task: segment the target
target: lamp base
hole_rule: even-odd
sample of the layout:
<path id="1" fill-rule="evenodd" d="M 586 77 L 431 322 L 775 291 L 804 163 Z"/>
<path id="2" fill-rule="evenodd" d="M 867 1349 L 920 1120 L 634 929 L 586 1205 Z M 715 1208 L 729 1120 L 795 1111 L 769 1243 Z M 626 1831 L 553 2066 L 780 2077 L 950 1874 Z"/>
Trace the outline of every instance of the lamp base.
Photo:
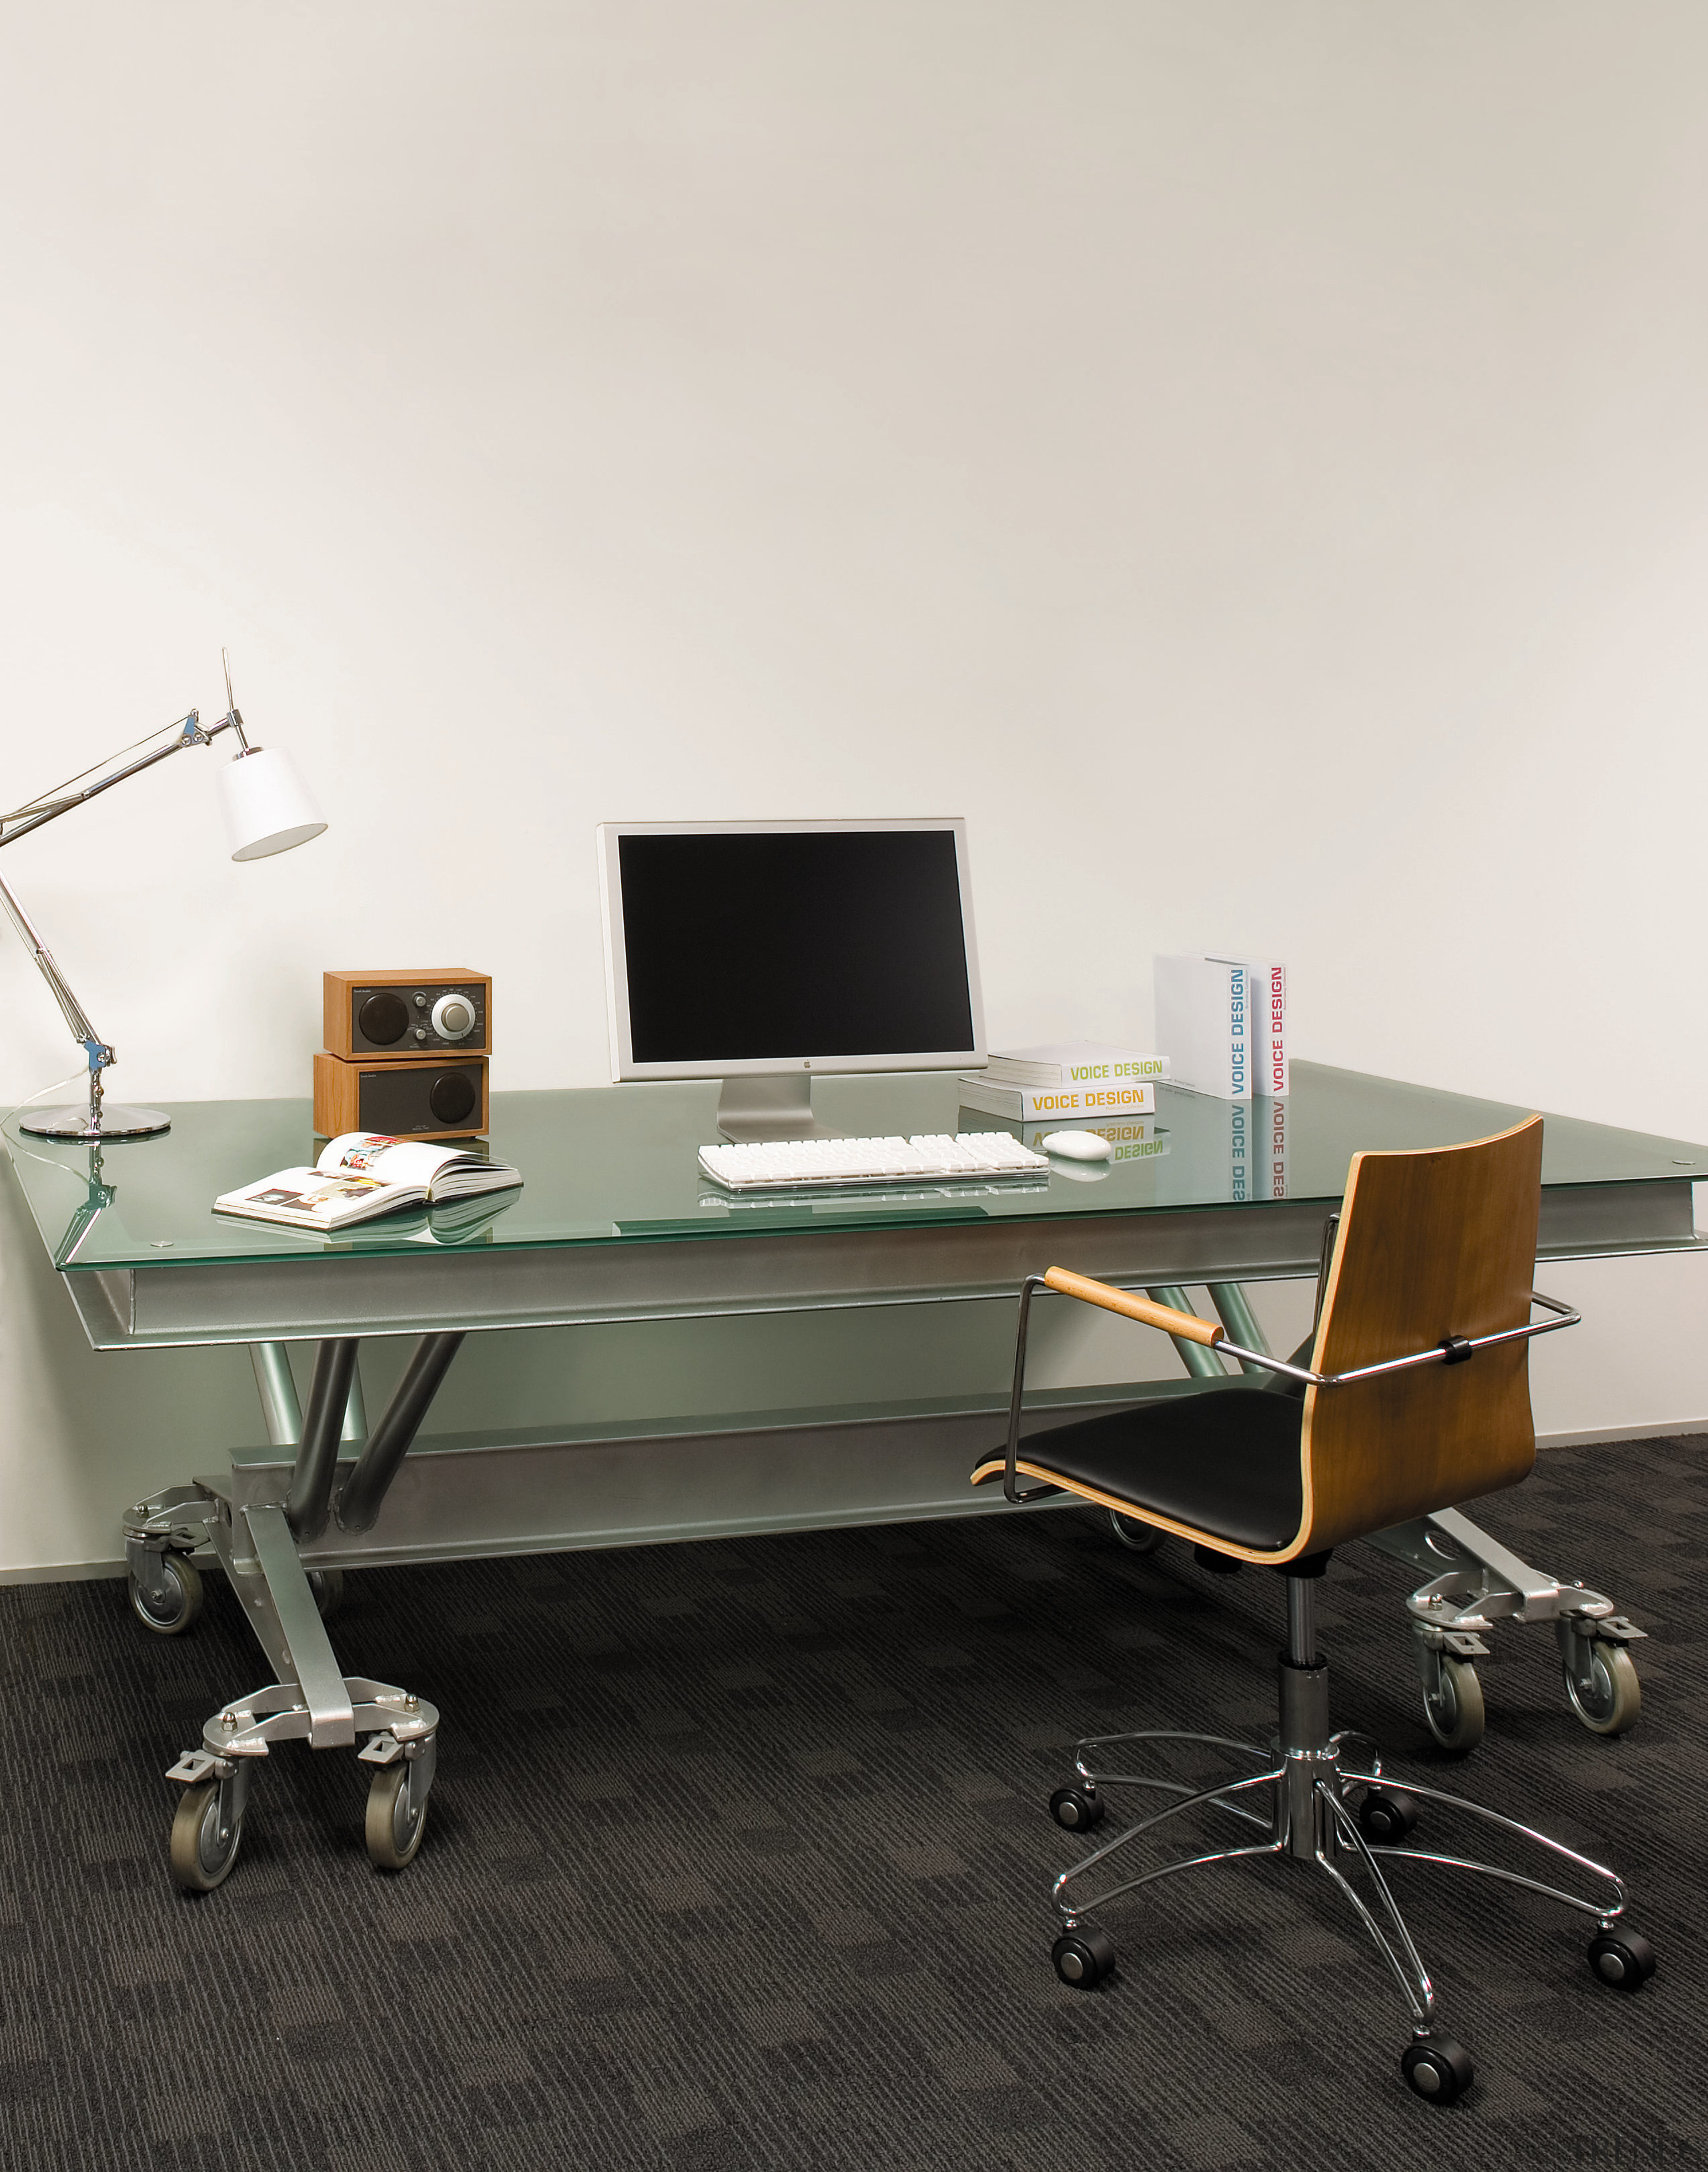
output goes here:
<path id="1" fill-rule="evenodd" d="M 19 1130 L 33 1136 L 60 1141 L 95 1144 L 156 1135 L 169 1129 L 170 1119 L 164 1111 L 106 1102 L 103 1106 L 99 1129 L 91 1126 L 87 1105 L 55 1108 L 37 1112 L 19 1122 Z"/>

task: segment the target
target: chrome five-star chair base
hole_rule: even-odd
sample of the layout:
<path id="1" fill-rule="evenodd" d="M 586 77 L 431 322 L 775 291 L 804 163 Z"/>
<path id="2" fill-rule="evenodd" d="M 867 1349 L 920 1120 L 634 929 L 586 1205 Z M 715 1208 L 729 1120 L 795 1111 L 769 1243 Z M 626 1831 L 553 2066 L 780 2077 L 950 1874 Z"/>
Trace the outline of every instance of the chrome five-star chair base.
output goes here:
<path id="1" fill-rule="evenodd" d="M 1598 1928 L 1587 1948 L 1590 1969 L 1603 1983 L 1633 1992 L 1654 1971 L 1654 1956 L 1646 1939 L 1621 1925 L 1626 1891 L 1615 1874 L 1536 1831 L 1473 1803 L 1425 1786 L 1399 1789 L 1383 1779 L 1379 1755 L 1354 1766 L 1342 1754 L 1352 1736 L 1329 1733 L 1328 1669 L 1316 1652 L 1314 1591 L 1326 1555 L 1288 1564 L 1288 1648 L 1280 1666 L 1280 1728 L 1268 1750 L 1217 1735 L 1161 1731 L 1088 1739 L 1076 1745 L 1077 1781 L 1055 1791 L 1050 1809 L 1063 1826 L 1082 1831 L 1102 1821 L 1104 1789 L 1138 1786 L 1178 1798 L 1097 1848 L 1056 1880 L 1053 1893 L 1062 1925 L 1051 1956 L 1063 1981 L 1089 1989 L 1115 1967 L 1114 1945 L 1106 1933 L 1086 1920 L 1088 1910 L 1183 1871 L 1256 1857 L 1290 1857 L 1322 1870 L 1351 1904 L 1391 1972 L 1410 2013 L 1414 2034 L 1399 2062 L 1407 2083 L 1421 2097 L 1444 2105 L 1460 2096 L 1473 2078 L 1473 2062 L 1459 2044 L 1436 2031 L 1433 1987 L 1391 1890 L 1385 1865 L 1399 1860 L 1473 1873 L 1535 1892 L 1593 1918 Z M 1600 1899 L 1587 1899 L 1507 1868 L 1401 1843 L 1418 1823 L 1418 1800 L 1475 1817 L 1569 1863 L 1605 1886 Z M 1087 1874 L 1171 1819 L 1201 1807 L 1239 1817 L 1263 1836 L 1163 1863 L 1081 1900 L 1077 1890 Z M 1194 1745 L 1249 1761 L 1256 1770 L 1209 1786 L 1104 1769 L 1102 1760 L 1113 1748 L 1131 1745 Z"/>

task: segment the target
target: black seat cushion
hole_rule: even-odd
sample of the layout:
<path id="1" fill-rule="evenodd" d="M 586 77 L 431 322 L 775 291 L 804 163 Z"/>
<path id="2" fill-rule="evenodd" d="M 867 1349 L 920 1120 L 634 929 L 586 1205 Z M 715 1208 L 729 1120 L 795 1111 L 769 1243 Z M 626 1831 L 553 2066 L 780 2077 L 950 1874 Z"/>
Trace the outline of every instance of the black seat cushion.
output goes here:
<path id="1" fill-rule="evenodd" d="M 1022 1438 L 1019 1454 L 1041 1476 L 1087 1487 L 1137 1509 L 1151 1509 L 1205 1535 L 1260 1551 L 1280 1551 L 1297 1537 L 1303 1510 L 1300 1448 L 1303 1401 L 1229 1381 L 1228 1386 L 1163 1400 Z M 978 1477 L 1001 1474 L 1000 1452 L 993 1475 L 990 1461 L 980 1462 Z"/>

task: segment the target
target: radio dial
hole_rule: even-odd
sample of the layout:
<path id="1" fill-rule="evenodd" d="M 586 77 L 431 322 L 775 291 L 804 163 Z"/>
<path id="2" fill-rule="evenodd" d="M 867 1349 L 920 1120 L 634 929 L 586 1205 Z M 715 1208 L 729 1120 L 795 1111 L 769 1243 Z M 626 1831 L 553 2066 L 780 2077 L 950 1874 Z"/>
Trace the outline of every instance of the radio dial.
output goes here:
<path id="1" fill-rule="evenodd" d="M 440 997 L 432 1007 L 431 1015 L 433 1030 L 444 1040 L 454 1041 L 466 1037 L 476 1021 L 473 1005 L 465 995 L 450 993 Z"/>

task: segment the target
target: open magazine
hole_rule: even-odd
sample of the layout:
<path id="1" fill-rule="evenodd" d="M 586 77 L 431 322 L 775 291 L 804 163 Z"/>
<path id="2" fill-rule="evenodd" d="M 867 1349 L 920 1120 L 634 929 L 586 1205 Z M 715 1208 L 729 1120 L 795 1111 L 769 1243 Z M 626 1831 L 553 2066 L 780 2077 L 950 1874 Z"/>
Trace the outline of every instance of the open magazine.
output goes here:
<path id="1" fill-rule="evenodd" d="M 219 1212 L 316 1230 L 336 1230 L 406 1207 L 441 1204 L 521 1185 L 520 1172 L 506 1163 L 424 1141 L 400 1140 L 384 1135 L 356 1132 L 340 1135 L 327 1144 L 314 1166 L 288 1169 L 217 1198 L 214 1209 Z"/>

